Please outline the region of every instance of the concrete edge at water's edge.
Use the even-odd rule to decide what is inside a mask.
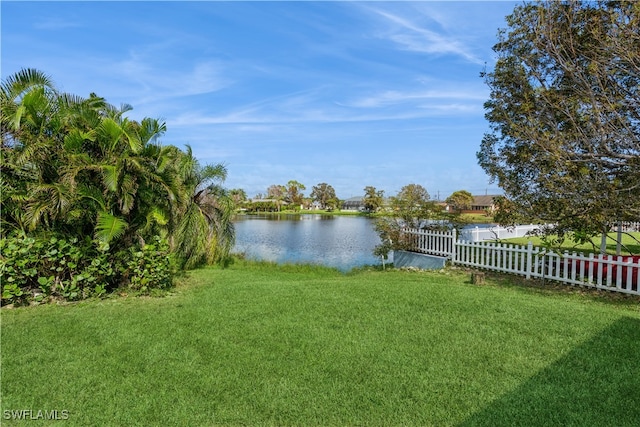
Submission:
[[[443,269],[448,258],[439,256],[422,254],[419,253],[397,250],[393,252],[393,263],[395,268],[412,267],[426,270]]]

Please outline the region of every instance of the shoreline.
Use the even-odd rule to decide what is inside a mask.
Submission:
[[[358,211],[338,210],[327,211],[325,210],[300,210],[296,211],[286,210],[278,212],[271,212],[267,211],[263,212],[236,212],[235,216],[252,216],[265,215],[269,216],[288,215],[317,215],[340,216],[353,216],[373,218],[393,216],[391,212],[387,212],[367,213]],[[467,214],[463,214],[463,218],[468,219],[471,223],[482,224],[489,224],[494,223],[493,218],[483,215]]]

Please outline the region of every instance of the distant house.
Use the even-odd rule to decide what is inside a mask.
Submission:
[[[442,201],[435,201],[435,206],[439,207],[442,211],[448,212],[452,210],[451,206],[447,203]]]
[[[471,212],[475,213],[484,212],[493,212],[495,209],[494,198],[499,197],[495,195],[481,195],[479,196],[473,196],[474,200],[471,207]]]
[[[352,197],[343,201],[342,208],[344,210],[355,211],[359,211],[364,210],[364,197],[360,196],[358,197]]]

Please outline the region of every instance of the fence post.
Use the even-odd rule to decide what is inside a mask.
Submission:
[[[451,252],[451,261],[452,265],[455,265],[455,263],[457,255],[457,250],[456,246],[457,240],[457,233],[455,228],[454,227],[452,231]]]
[[[533,255],[532,257],[533,251],[533,245],[532,241],[529,241],[527,247],[527,258],[526,274],[526,278],[527,280],[531,278],[531,274],[533,267]]]
[[[617,224],[617,236],[616,251],[616,255],[620,256],[621,252],[621,248],[622,242],[621,244],[622,238],[622,225],[620,221],[618,221]]]

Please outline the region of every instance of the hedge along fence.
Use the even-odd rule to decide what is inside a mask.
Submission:
[[[405,236],[413,245],[413,250],[422,253],[449,257],[453,265],[461,265],[481,269],[519,275],[528,279],[539,278],[574,285],[586,286],[618,292],[640,295],[638,287],[640,280],[640,256],[585,255],[566,252],[560,254],[537,247],[530,243],[526,246],[488,242],[471,242],[457,239],[455,231],[433,231],[404,229]]]
[[[117,288],[124,288],[141,293],[146,293],[155,288],[165,289],[172,285],[173,269],[167,243],[160,238],[156,238],[154,243],[116,253],[110,252],[109,247],[90,240],[64,239],[59,237],[35,238],[22,235],[16,235],[0,239],[0,280],[2,284],[2,305],[46,302],[52,299],[61,299],[71,301],[100,296]]]

